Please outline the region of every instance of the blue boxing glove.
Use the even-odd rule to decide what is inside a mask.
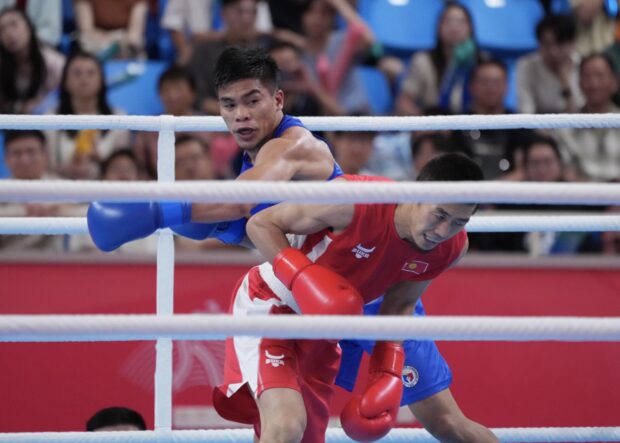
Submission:
[[[89,207],[87,214],[87,222],[90,235],[97,248],[107,252],[112,251],[130,241],[146,237],[161,228],[181,225],[191,222],[191,202],[174,202],[116,203],[93,202]]]

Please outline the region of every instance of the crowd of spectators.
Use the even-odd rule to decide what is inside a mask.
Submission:
[[[479,46],[473,19],[464,2],[446,0],[437,21],[435,47],[410,53],[392,53],[384,47],[359,12],[356,0],[11,0],[0,1],[0,113],[17,114],[125,115],[126,111],[110,105],[104,65],[111,60],[158,60],[167,64],[156,85],[163,112],[175,116],[218,115],[218,105],[213,86],[213,68],[220,53],[229,45],[259,45],[269,52],[281,67],[286,113],[294,115],[372,115],[372,94],[357,68],[370,67],[383,75],[392,107],[385,113],[395,115],[503,114],[520,113],[616,113],[619,105],[620,27],[604,0],[566,0],[567,10],[559,14],[541,0],[545,13],[535,26],[537,50],[510,58]],[[398,180],[413,180],[424,163],[440,152],[461,151],[473,157],[483,168],[486,180],[617,182],[620,176],[620,128],[574,128],[558,130],[497,130],[325,133],[344,172],[383,175]],[[4,131],[3,156],[8,178],[36,180],[156,180],[157,133],[90,129],[77,131]],[[176,133],[176,180],[232,179],[239,167],[240,153],[231,136],[223,133],[180,133]],[[620,253],[619,236],[613,233],[567,234],[532,240],[530,235],[472,235],[472,249],[556,253],[589,252]],[[0,249],[93,250],[89,239],[36,236],[0,236]],[[0,216],[40,216],[85,215],[85,206],[0,204]],[[149,24],[155,20],[158,35],[166,34],[173,47],[167,52],[149,40]],[[577,207],[500,207],[504,210],[584,210]],[[214,241],[203,244],[178,240],[181,250],[217,247]],[[154,252],[154,243],[147,240],[124,251]],[[618,208],[595,208],[616,213]],[[515,91],[512,103],[508,94]],[[140,82],[140,75],[130,81]]]

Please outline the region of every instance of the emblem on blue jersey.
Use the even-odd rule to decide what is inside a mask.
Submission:
[[[419,379],[419,374],[416,368],[411,366],[404,366],[402,376],[403,385],[408,388],[414,387],[418,383]]]

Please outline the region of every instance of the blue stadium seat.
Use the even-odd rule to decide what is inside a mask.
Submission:
[[[389,83],[384,74],[376,68],[365,66],[357,66],[355,69],[362,80],[369,100],[372,114],[377,115],[383,115],[388,114],[392,111],[393,103],[393,99]]]
[[[517,55],[535,50],[538,46],[535,34],[535,29],[538,22],[544,15],[544,10],[539,0],[459,0],[470,11],[473,19],[476,38],[481,48],[497,53],[501,53]]]
[[[105,63],[104,70],[108,87],[108,99],[111,105],[124,111],[130,115],[160,115],[163,111],[163,107],[159,99],[157,88],[158,79],[162,72],[168,67],[168,63],[161,61],[149,61],[143,62],[120,60],[112,60]]]
[[[386,51],[396,55],[406,56],[418,50],[424,50],[432,48],[436,41],[436,28],[437,20],[444,4],[443,0],[358,0],[358,11],[374,32],[378,41],[383,44]]]

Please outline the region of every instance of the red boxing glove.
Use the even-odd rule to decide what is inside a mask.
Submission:
[[[276,256],[273,262],[273,271],[276,276],[292,293],[302,313],[303,314],[332,315],[363,315],[363,300],[356,289],[343,277],[329,269],[313,262],[297,249],[291,247],[283,250]]]
[[[404,362],[404,352],[401,345],[393,342],[377,342],[373,350],[369,370],[369,378],[366,389],[362,396],[356,396],[349,401],[342,411],[340,417],[342,426],[346,434],[351,438],[360,442],[367,442],[374,441],[383,437],[393,428],[400,405],[403,390],[402,373]]]

